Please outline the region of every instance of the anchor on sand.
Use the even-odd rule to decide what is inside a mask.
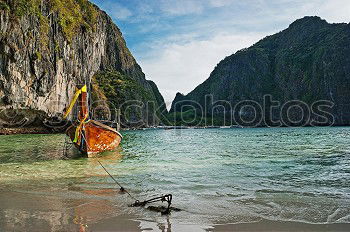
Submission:
[[[132,204],[128,206],[133,207],[144,207],[148,204],[156,202],[167,202],[167,207],[161,206],[150,206],[146,209],[148,209],[152,211],[159,212],[163,215],[170,214],[171,211],[181,211],[181,210],[177,208],[171,207],[172,201],[172,194],[160,195],[162,196],[155,197],[147,200],[141,201],[138,200],[127,191],[107,170],[101,163],[99,160],[98,162],[105,171],[113,180],[120,188],[120,191],[123,192],[127,193],[130,197],[134,199],[136,201]]]

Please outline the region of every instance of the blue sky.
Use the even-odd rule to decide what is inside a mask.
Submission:
[[[343,22],[350,23],[350,0],[215,0],[90,0],[108,13],[121,30],[129,48],[143,69],[147,79],[155,81],[168,104],[170,104],[177,91],[186,94],[209,77],[210,73],[220,60],[242,48],[248,47],[266,36],[280,31],[286,28],[295,20],[304,16],[317,15],[332,23]]]

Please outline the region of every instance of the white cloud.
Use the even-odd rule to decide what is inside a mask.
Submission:
[[[160,8],[164,13],[177,16],[182,15],[193,14],[198,14],[203,12],[204,8],[203,1],[193,0],[164,0],[160,1]]]
[[[319,8],[317,8],[318,14],[326,19],[330,22],[345,22],[349,23],[350,19],[350,1],[348,0],[333,0],[331,1],[327,1],[323,2]]]
[[[305,16],[318,16],[326,20],[331,23],[348,22],[350,21],[350,0],[311,0],[307,1],[301,0],[281,0],[278,2],[270,2],[266,0],[259,0],[259,4],[260,10],[262,15],[265,15],[267,20],[271,22],[275,21],[286,20],[290,21],[290,23],[297,19],[301,18]]]
[[[208,78],[211,72],[218,63],[224,58],[243,48],[248,47],[256,42],[263,37],[263,35],[254,33],[255,34],[235,35],[221,34],[207,40],[197,40],[183,44],[174,43],[158,48],[152,56],[147,58],[141,59],[140,63],[147,77],[149,77],[156,82],[168,105],[174,98],[176,93],[179,92],[186,94],[194,89],[198,85]]]
[[[104,2],[98,5],[105,11],[113,18],[120,20],[125,20],[129,18],[133,15],[131,11],[127,8],[116,2],[112,0],[108,0],[106,1],[102,1]]]

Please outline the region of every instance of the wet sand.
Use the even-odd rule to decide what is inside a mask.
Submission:
[[[24,192],[15,192],[0,190],[0,231],[33,231],[37,232],[46,231],[140,231],[139,224],[131,215],[118,214],[119,209],[109,201],[105,200],[85,199],[66,199],[55,196],[46,196]]]
[[[93,231],[165,231],[222,231],[324,231],[350,231],[350,224],[311,224],[299,222],[286,222],[262,221],[253,223],[210,225],[197,225],[183,224],[172,221],[171,215],[164,217],[164,223],[141,220],[136,215],[120,213],[120,208],[108,200],[94,199],[81,199],[73,197],[65,198],[49,195],[41,195],[36,193],[9,191],[2,189],[0,191],[0,231],[34,231],[38,232],[45,231],[80,231],[84,232]]]

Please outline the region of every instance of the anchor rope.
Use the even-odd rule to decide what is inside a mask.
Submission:
[[[118,181],[113,177],[101,163],[99,160],[98,162],[101,166],[106,172],[114,181],[120,188],[121,191],[124,192],[125,192],[132,198],[136,201],[138,201],[135,197],[130,194]]]
[[[151,203],[159,201],[164,202],[165,200],[168,204],[167,210],[161,213],[167,214],[170,213],[170,206],[172,202],[172,194],[162,195],[163,196],[154,197],[150,199],[144,201],[140,201],[138,200],[127,191],[107,170],[101,163],[98,159],[98,162],[101,166],[106,172],[114,181],[120,188],[120,189],[122,192],[126,192],[131,198],[135,200],[135,202],[129,206],[134,207],[142,207],[149,203]]]

